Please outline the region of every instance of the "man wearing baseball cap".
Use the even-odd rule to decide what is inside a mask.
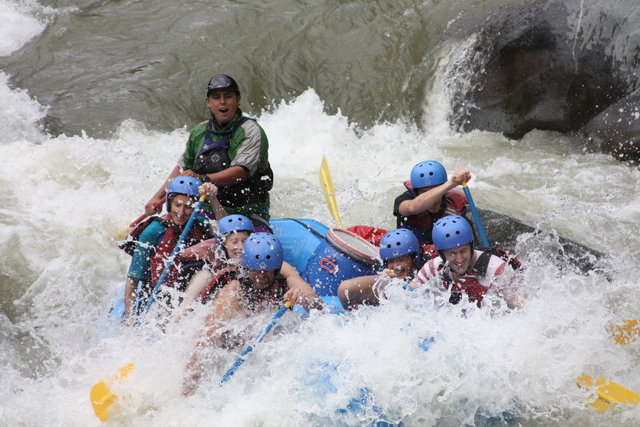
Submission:
[[[154,212],[154,204],[164,196],[166,185],[174,177],[180,175],[191,176],[205,182],[212,182],[219,188],[218,198],[227,213],[244,215],[250,218],[258,230],[269,230],[269,192],[273,185],[273,173],[269,165],[267,136],[256,120],[243,115],[240,108],[241,98],[239,86],[233,78],[223,73],[212,77],[207,86],[205,101],[210,112],[209,120],[198,125],[191,132],[184,152],[166,182],[145,206],[146,213],[150,215]]]

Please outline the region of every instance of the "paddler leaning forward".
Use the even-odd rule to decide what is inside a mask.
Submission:
[[[259,232],[251,235],[244,244],[242,257],[246,275],[242,276],[226,285],[209,305],[210,309],[205,319],[204,328],[200,331],[195,348],[187,364],[186,375],[183,385],[183,395],[190,395],[195,391],[204,370],[205,350],[210,347],[223,345],[226,336],[233,331],[233,323],[240,319],[250,317],[266,310],[274,311],[286,301],[300,305],[308,311],[320,305],[320,299],[310,285],[305,291],[297,287],[290,287],[280,273],[284,256],[283,247],[275,235]]]
[[[343,307],[348,310],[356,309],[362,305],[379,305],[378,289],[385,286],[390,280],[402,281],[406,283],[411,281],[422,266],[424,257],[418,240],[412,231],[404,228],[400,228],[387,233],[381,238],[379,246],[380,257],[383,262],[384,270],[377,275],[372,275],[357,277],[343,281],[339,286],[337,292]]]
[[[212,182],[219,188],[218,199],[228,214],[241,214],[250,218],[258,230],[269,231],[269,192],[273,185],[273,173],[269,164],[268,153],[268,140],[264,131],[256,121],[243,115],[240,108],[241,100],[239,87],[234,79],[224,73],[213,77],[209,82],[205,101],[211,114],[209,120],[198,125],[193,129],[188,139],[185,151],[170,174],[168,179],[147,203],[144,208],[148,216],[154,213],[154,204],[163,198],[168,181],[177,176],[182,175],[194,177],[204,182]],[[205,205],[205,209],[210,211],[209,207]]]

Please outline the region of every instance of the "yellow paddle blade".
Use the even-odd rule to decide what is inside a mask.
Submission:
[[[338,224],[340,228],[343,228],[342,222],[339,215],[338,210],[334,186],[327,159],[323,155],[320,171],[320,183],[328,208],[334,218]]]
[[[118,396],[113,393],[110,389],[112,384],[117,381],[121,381],[126,378],[136,370],[133,363],[130,364],[119,369],[118,374],[108,377],[97,383],[93,386],[90,393],[90,397],[93,407],[95,413],[98,418],[103,421],[109,419],[112,414],[114,409],[117,405]]]
[[[127,239],[131,230],[130,228],[126,227],[127,228],[123,227],[115,231],[114,241],[119,242]]]
[[[610,324],[607,329],[614,337],[616,343],[621,344],[627,344],[637,340],[640,336],[640,329],[639,320],[622,320],[622,321],[615,323]]]
[[[627,404],[635,406],[640,402],[640,394],[634,392],[612,381],[609,381],[601,377],[597,379],[588,375],[583,375],[578,378],[577,383],[580,388],[591,389],[596,386],[596,399],[592,402],[588,403],[587,406],[591,406],[595,408],[597,412],[603,412],[612,408],[621,403]],[[591,394],[590,398],[595,397]]]

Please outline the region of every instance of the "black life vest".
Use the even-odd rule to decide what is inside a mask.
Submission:
[[[213,115],[206,126],[203,145],[193,164],[192,170],[200,175],[216,173],[229,168],[231,162],[228,154],[230,142],[240,127],[248,120],[256,120],[242,115],[237,123],[229,130],[222,132],[214,131]],[[219,188],[217,198],[224,207],[238,208],[251,203],[268,201],[268,192],[273,188],[273,172],[269,164],[262,174],[251,177],[245,181]],[[216,141],[212,141],[212,135],[223,137]]]
[[[220,132],[214,130],[214,117],[212,116],[209,120],[206,126],[204,136],[204,141],[201,149],[193,164],[193,171],[201,175],[216,173],[226,169],[230,167],[230,161],[228,151],[230,141],[238,130],[250,117],[241,116],[237,123],[229,130]],[[222,136],[222,138],[216,141],[212,141],[212,135]]]

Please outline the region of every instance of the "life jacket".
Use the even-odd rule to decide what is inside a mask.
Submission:
[[[397,227],[411,229],[421,242],[432,242],[431,231],[436,221],[445,216],[452,215],[457,215],[464,216],[466,212],[467,199],[463,192],[456,190],[450,190],[443,196],[441,206],[439,211],[435,213],[427,211],[415,215],[407,216],[398,215],[397,220]],[[415,198],[416,196],[411,187],[410,181],[406,181],[404,184],[407,189],[405,193]]]
[[[285,278],[278,271],[269,287],[261,290],[256,289],[247,276],[239,277],[238,279],[240,286],[245,296],[245,304],[246,308],[252,311],[258,311],[268,306],[281,304],[288,288]]]
[[[230,161],[228,151],[230,141],[237,131],[250,117],[241,116],[237,123],[229,130],[222,132],[214,131],[214,117],[212,116],[209,120],[206,126],[204,136],[204,141],[201,149],[193,164],[193,169],[196,173],[203,174],[209,174],[219,172],[230,167]],[[211,135],[222,136],[222,139],[213,141]]]
[[[470,302],[475,302],[478,307],[480,307],[484,296],[490,289],[480,284],[479,277],[486,275],[491,256],[497,256],[506,262],[514,270],[521,268],[521,262],[516,258],[501,249],[480,247],[477,249],[483,251],[472,268],[468,270],[467,274],[460,277],[454,282],[448,271],[442,271],[446,264],[443,262],[439,265],[437,270],[443,279],[443,285],[447,290],[452,286],[449,302],[452,304],[457,304],[461,301],[463,292],[467,294]]]
[[[369,226],[359,225],[347,228],[347,231],[350,231],[358,235],[363,238],[370,243],[378,247],[382,238],[389,231],[387,230]]]
[[[125,251],[128,255],[133,256],[133,254],[139,241],[140,236],[142,233],[152,222],[157,221],[161,223],[166,226],[168,226],[168,221],[160,216],[154,215],[137,224],[129,233],[126,240],[119,242],[119,248]]]
[[[193,164],[192,170],[200,175],[216,173],[229,168],[231,163],[228,153],[230,142],[240,127],[248,120],[256,120],[245,116],[240,116],[239,120],[230,130],[219,132],[214,130],[213,115],[206,126],[203,145]],[[268,201],[268,193],[273,187],[273,172],[269,164],[265,171],[246,180],[235,184],[219,187],[217,198],[223,206],[237,208],[251,203],[264,201]],[[213,135],[223,137],[215,141],[211,139]]]
[[[150,283],[156,284],[161,276],[166,264],[176,245],[184,228],[176,225],[169,221],[162,222],[167,228],[164,236],[162,240],[154,250],[150,258],[147,278]],[[183,244],[183,248],[189,247],[197,243],[210,237],[207,228],[198,221],[195,221]],[[178,278],[180,268],[173,267],[166,279],[166,283],[174,283]]]
[[[204,304],[216,297],[220,290],[230,282],[237,278],[237,271],[235,267],[231,266],[223,266],[224,264],[220,262],[214,276],[201,292],[200,295],[200,301]]]

